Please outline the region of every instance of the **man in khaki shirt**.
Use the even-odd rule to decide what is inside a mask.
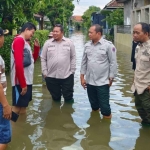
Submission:
[[[76,68],[76,59],[75,48],[73,42],[69,39],[64,37],[63,34],[63,28],[59,23],[57,26],[56,24],[53,30],[53,38],[46,41],[43,47],[42,53],[41,54],[41,58],[42,72],[45,77],[46,84],[48,89],[52,96],[53,100],[58,101],[62,100],[61,99],[61,95],[63,95],[65,101],[68,102],[73,102],[73,93],[74,79],[74,75]]]
[[[135,97],[135,105],[140,116],[142,120],[142,124],[149,124],[150,126],[150,46],[149,31],[150,33],[149,25],[145,23],[139,23],[135,25],[133,31],[133,39],[134,41],[138,41],[140,42],[136,48],[135,53],[136,67],[134,75],[134,81],[132,86],[131,89],[134,93]]]

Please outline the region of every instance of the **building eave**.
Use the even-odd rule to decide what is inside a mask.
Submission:
[[[115,0],[119,3],[124,3],[128,1],[131,1],[129,0]]]

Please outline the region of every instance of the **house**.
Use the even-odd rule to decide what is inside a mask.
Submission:
[[[150,24],[150,0],[115,0],[119,3],[124,3],[124,26],[115,26],[114,29],[114,40],[115,44],[118,49],[125,47],[127,49],[125,50],[130,49],[131,51],[132,42],[133,38],[132,37],[132,30],[134,25],[139,22],[145,22]]]
[[[138,22],[143,22],[150,23],[150,14],[149,16],[150,8],[150,1],[148,0],[115,0],[119,3],[124,3],[124,25],[130,25],[132,26]]]
[[[98,24],[105,29],[106,29],[106,21],[104,20],[106,16],[101,14],[100,12],[93,12],[91,16],[93,17],[91,18],[92,24]]]
[[[43,20],[43,16],[39,14],[34,14],[34,17],[37,22],[38,22],[37,29],[43,30],[43,23],[44,25]]]
[[[124,8],[124,4],[120,2],[118,4],[117,0],[111,0],[108,4],[107,3],[103,9],[104,10],[114,10],[120,8],[118,9],[123,9]]]
[[[103,28],[103,33],[105,34],[109,33],[110,28],[105,20],[106,16],[106,15],[100,13],[102,12],[94,12],[93,14],[92,12],[91,19],[92,17],[91,21],[92,19],[92,24],[100,24]],[[115,0],[112,0],[106,5],[105,6],[102,10],[103,11],[104,10],[109,11],[113,11],[119,8],[122,9],[123,9],[124,4],[123,3],[119,3]]]
[[[74,23],[75,28],[78,30],[80,30],[82,22],[83,22],[83,20],[82,16],[72,16],[69,21],[69,29],[70,31],[74,30],[74,27],[72,27],[72,23]]]
[[[71,20],[75,22],[82,23],[83,21],[82,16],[73,16],[72,15]]]

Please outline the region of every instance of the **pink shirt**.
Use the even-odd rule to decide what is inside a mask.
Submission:
[[[76,69],[76,57],[75,48],[73,43],[70,39],[63,37],[61,42],[58,42],[53,39],[50,39],[46,41],[43,47],[42,54],[41,52],[41,57],[42,73],[48,77],[56,78],[60,79],[64,79],[71,75],[72,74],[74,74]]]

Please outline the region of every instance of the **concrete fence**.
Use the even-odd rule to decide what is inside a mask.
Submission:
[[[132,37],[131,30],[131,26],[130,26],[124,25],[126,26],[114,26],[114,43],[116,47],[126,47],[127,49],[131,49],[132,43]]]

